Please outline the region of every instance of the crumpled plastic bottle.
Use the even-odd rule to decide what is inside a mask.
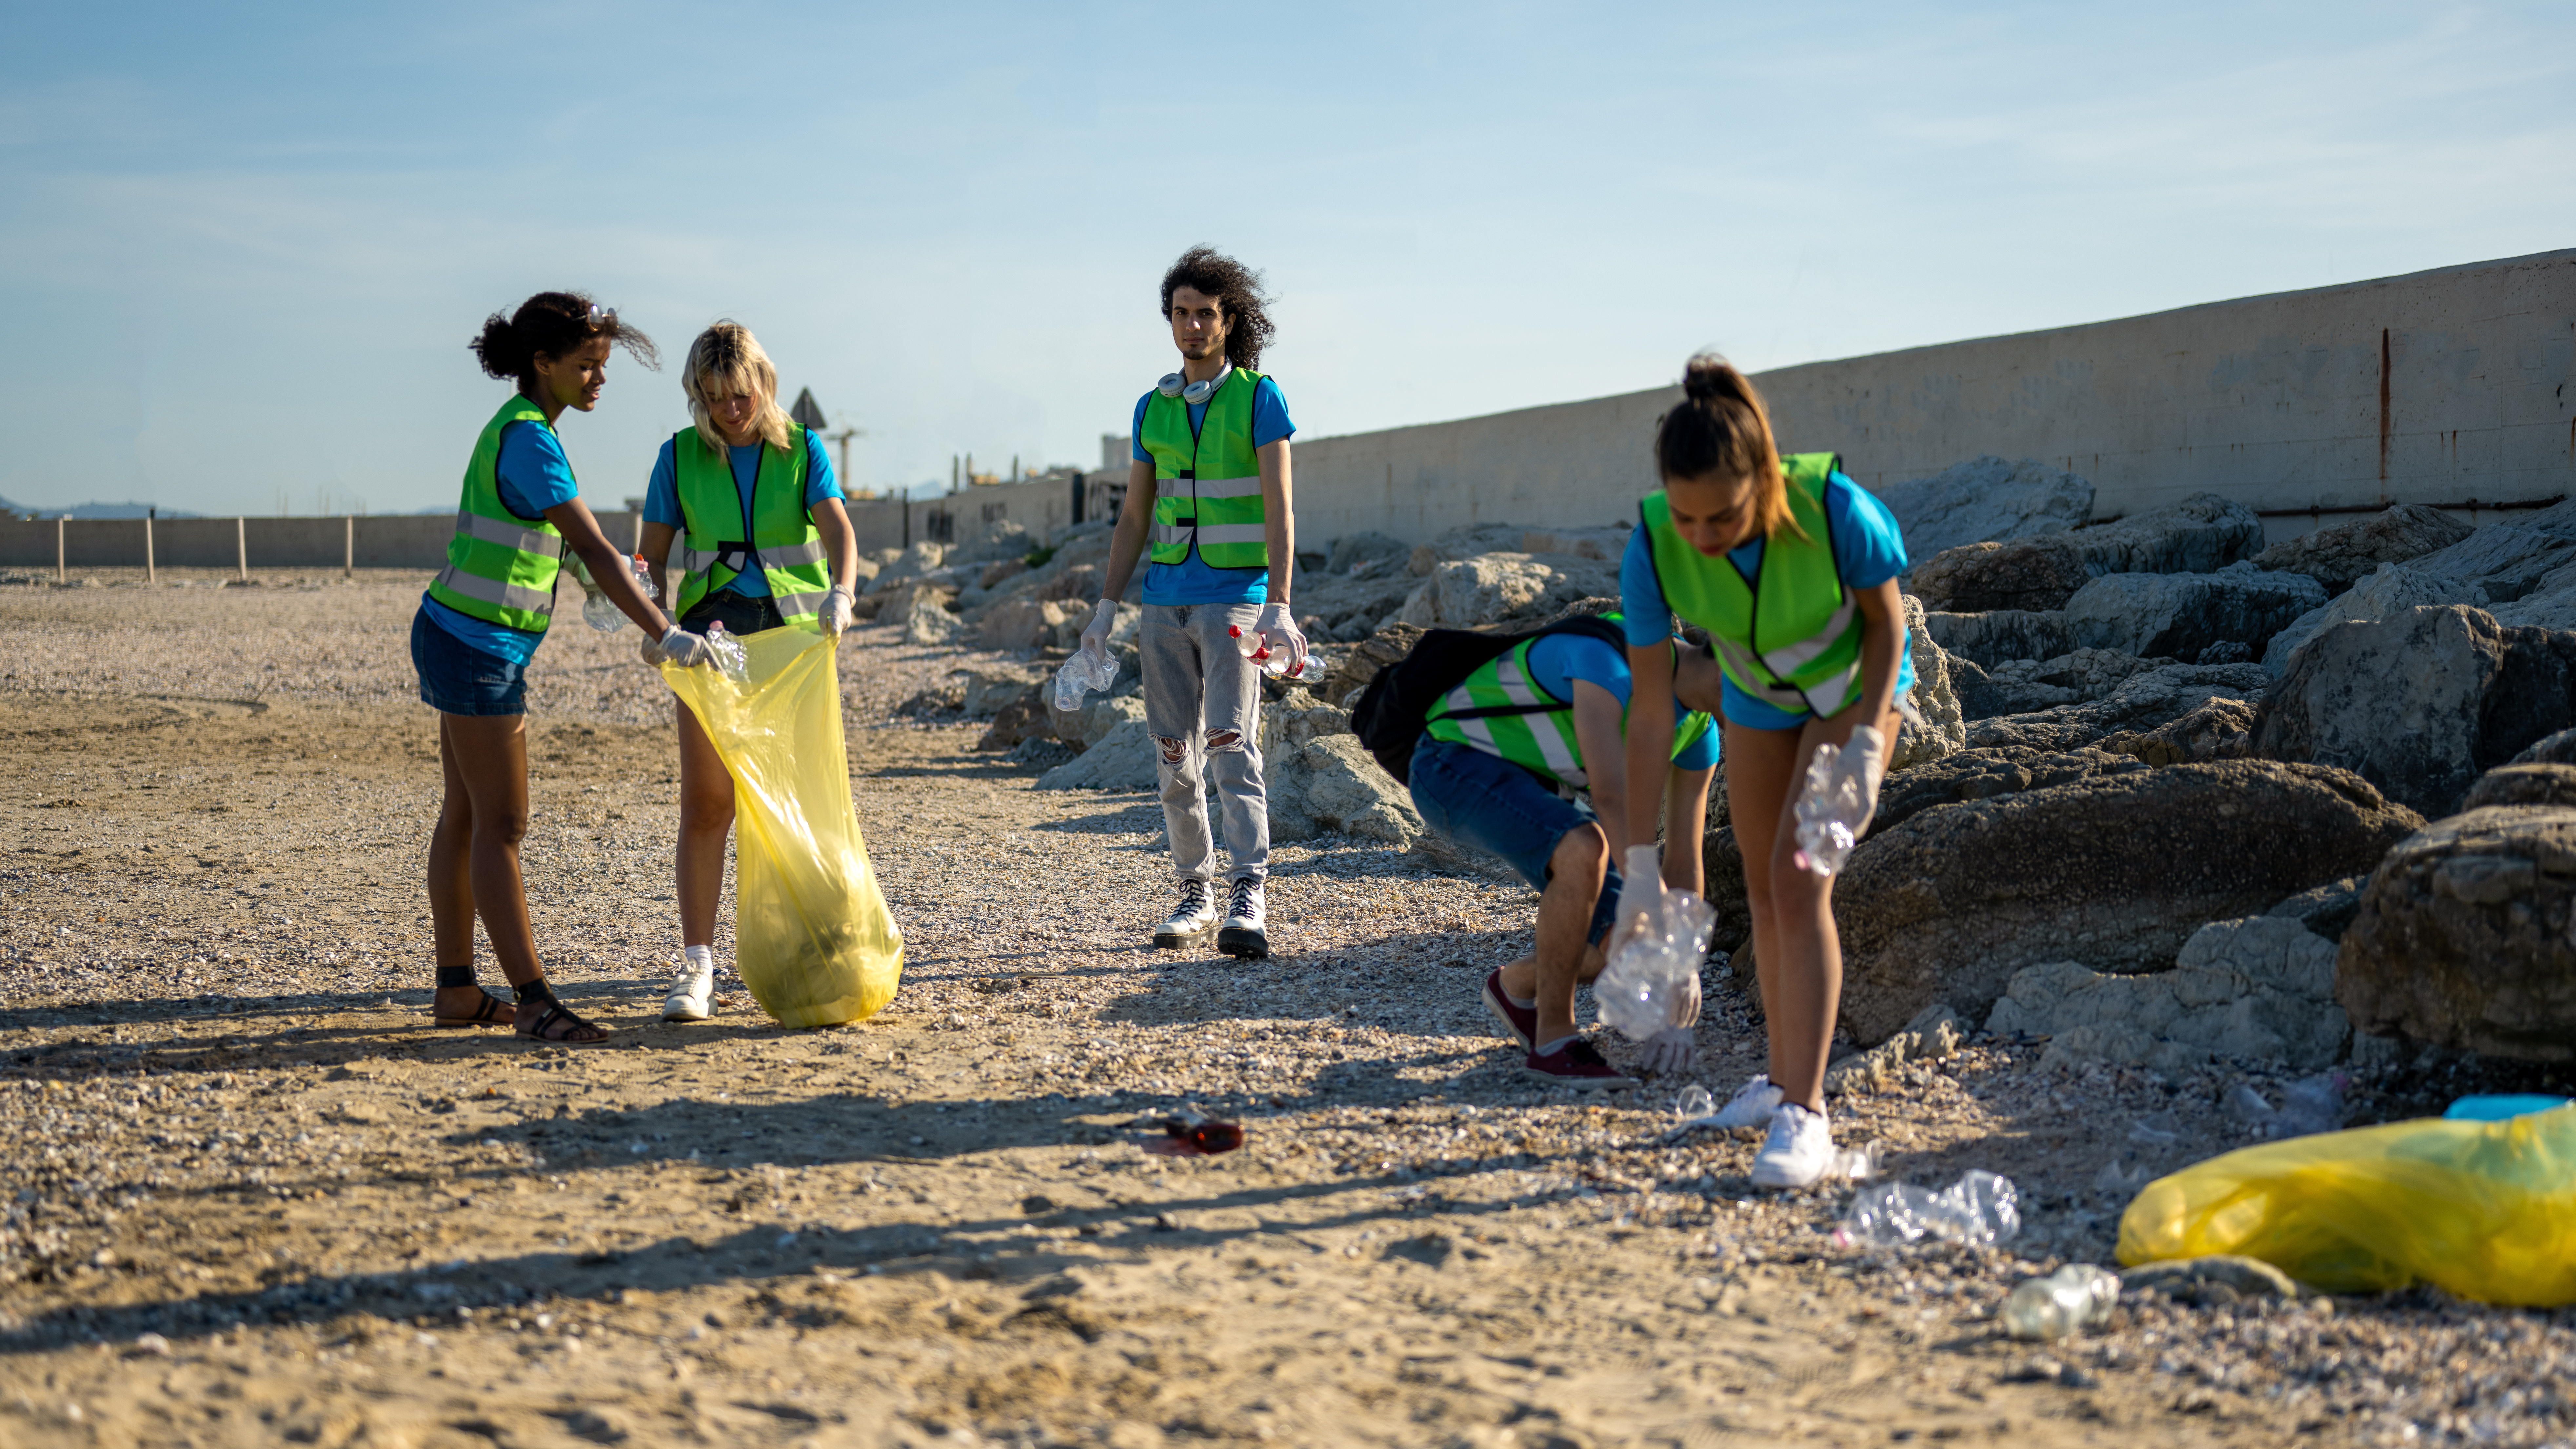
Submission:
[[[2118,1276],[2092,1264],[2067,1264],[2048,1277],[2027,1279],[2016,1285],[2005,1301],[2000,1315],[2009,1336],[2021,1340],[2055,1339],[2106,1323],[2118,1299],[2121,1284]]]
[[[1053,681],[1052,701],[1058,713],[1069,713],[1079,709],[1086,694],[1090,692],[1107,692],[1119,672],[1117,661],[1104,652],[1099,654],[1078,650],[1061,666]]]
[[[1713,1115],[1718,1108],[1711,1093],[1704,1086],[1694,1085],[1687,1088],[1677,1096],[1674,1109],[1677,1119],[1687,1122]]]
[[[585,573],[579,577],[586,590],[583,612],[584,622],[594,630],[605,633],[616,632],[628,626],[627,618],[605,591],[594,584]],[[638,588],[649,598],[653,591],[649,572],[642,555],[630,556],[626,561],[634,576]]]
[[[2018,1234],[2021,1225],[2016,1188],[2009,1179],[1989,1172],[1969,1171],[1950,1187],[1936,1191],[1912,1184],[1888,1183],[1857,1192],[1833,1236],[1838,1245],[1897,1246],[1928,1238],[1985,1247],[2009,1241]]]
[[[1310,650],[1303,664],[1293,672],[1288,669],[1286,656],[1269,648],[1265,637],[1257,632],[1248,632],[1239,626],[1229,626],[1229,632],[1242,656],[1257,663],[1264,673],[1274,677],[1306,682],[1320,680],[1327,671],[1318,654]]]
[[[738,684],[749,683],[747,652],[741,642],[725,630],[720,621],[710,622],[705,635],[714,663],[727,678]]]
[[[1794,807],[1797,820],[1796,835],[1800,847],[1793,858],[1797,867],[1828,878],[1839,872],[1856,845],[1869,813],[1860,779],[1837,768],[1844,751],[1832,744],[1819,745],[1807,771],[1805,785]]]
[[[2222,1110],[2231,1118],[2261,1129],[2263,1136],[2279,1139],[2342,1130],[2346,1108],[2344,1096],[2351,1079],[2339,1070],[2306,1078],[2284,1087],[2282,1105],[2277,1108],[2259,1091],[2247,1084],[2239,1084],[2222,1099]]]
[[[1610,939],[1609,960],[1592,987],[1600,1018],[1632,1040],[1643,1042],[1672,1025],[1673,1005],[1685,982],[1696,982],[1716,912],[1696,894],[1664,887],[1656,846],[1630,846],[1625,866],[1618,924]]]

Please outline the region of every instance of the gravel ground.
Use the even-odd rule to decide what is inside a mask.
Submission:
[[[2106,1261],[2125,1194],[2102,1174],[2165,1171],[2245,1140],[2214,1106],[2244,1074],[2042,1073],[2036,1047],[1982,1042],[1837,1101],[1838,1138],[1882,1142],[1889,1175],[1935,1184],[1983,1167],[2019,1183],[2029,1226],[2006,1250],[1836,1248],[1829,1236],[1850,1189],[1779,1198],[1751,1190],[1749,1140],[1659,1141],[1684,1085],[1725,1093],[1760,1061],[1754,1011],[1712,970],[1703,1074],[1598,1101],[1531,1084],[1488,1028],[1475,994],[1484,969],[1527,948],[1533,894],[1360,843],[1281,847],[1273,870],[1274,959],[1251,965],[1144,946],[1170,886],[1149,796],[1034,792],[1032,771],[968,750],[981,725],[906,717],[901,703],[986,655],[904,647],[889,628],[862,629],[841,653],[855,802],[909,948],[903,991],[877,1019],[837,1031],[777,1030],[736,990],[712,1024],[664,1027],[658,998],[678,949],[667,852],[677,824],[667,693],[621,637],[562,628],[531,671],[535,820],[524,852],[540,945],[566,999],[621,1030],[604,1049],[535,1048],[494,1033],[431,1031],[420,858],[438,791],[430,714],[415,701],[405,645],[419,576],[262,573],[257,588],[169,569],[157,587],[101,571],[89,588],[0,579],[0,1161],[0,1438],[11,1444],[1153,1444],[1213,1441],[1523,1446],[1949,1440],[2058,1444],[2568,1442],[2574,1318],[2458,1304],[2437,1293],[2212,1307],[2131,1301],[2107,1331],[2035,1350],[1999,1337],[1993,1311],[2014,1280],[2068,1261]],[[2437,1061],[2362,1086],[2357,1116],[2406,1115],[2474,1086],[2546,1087],[2547,1078]],[[1146,1156],[1138,1123],[1185,1105],[1244,1121],[1246,1150],[1206,1160]]]

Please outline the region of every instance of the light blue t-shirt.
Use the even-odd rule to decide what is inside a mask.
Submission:
[[[546,510],[577,498],[579,489],[553,429],[522,421],[504,427],[496,459],[498,494],[505,509],[524,520],[541,521]],[[475,618],[444,605],[424,594],[423,609],[430,621],[467,645],[525,667],[532,658],[545,632],[522,630]]]
[[[1143,587],[1143,603],[1159,605],[1262,603],[1266,601],[1268,569],[1218,569],[1205,564],[1194,542],[1183,562],[1176,564],[1150,563]],[[1294,428],[1275,380],[1265,374],[1256,390],[1253,406],[1253,440],[1256,450],[1293,435]],[[1137,403],[1131,428],[1131,455],[1137,461],[1154,461],[1142,443],[1146,410],[1156,393],[1149,391]],[[1202,426],[1206,404],[1188,408],[1192,428]]]
[[[675,438],[664,440],[649,478],[643,520],[686,531],[687,523],[676,492]],[[803,431],[807,468],[804,505],[809,512],[824,500],[845,497],[824,449],[816,435],[809,429]],[[762,444],[728,447],[730,469],[738,490],[745,523],[739,536],[747,538]],[[730,591],[745,597],[768,597],[773,592],[764,572],[752,570],[740,574],[719,592]]]
[[[1847,589],[1871,589],[1898,576],[1909,564],[1900,527],[1882,502],[1838,472],[1830,474],[1825,492],[1826,518],[1838,572]],[[1630,645],[1640,648],[1670,638],[1674,619],[1653,565],[1644,527],[1632,530],[1621,568],[1623,625]],[[1791,713],[1744,692],[1729,678],[1722,686],[1725,719],[1740,726],[1769,730],[1797,728],[1810,717],[1806,712]],[[1765,540],[1757,538],[1729,552],[1728,558],[1747,575],[1758,574]],[[1913,685],[1915,675],[1908,646],[1901,654],[1896,690],[1900,696]]]
[[[1620,651],[1598,639],[1576,634],[1551,634],[1531,644],[1528,659],[1533,683],[1553,697],[1571,702],[1573,680],[1588,681],[1610,693],[1624,708],[1629,703],[1633,687],[1630,665]],[[1711,769],[1719,762],[1721,748],[1719,733],[1714,727],[1682,750],[1673,763],[1684,770]],[[1677,723],[1688,711],[1676,698],[1672,704]]]

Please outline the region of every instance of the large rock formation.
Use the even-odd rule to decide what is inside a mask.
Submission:
[[[1951,668],[1964,717],[1971,721],[2004,715],[2030,713],[2068,704],[2085,703],[2106,697],[2131,675],[2159,666],[2119,650],[2081,649],[2045,660],[2007,660],[1989,670],[1964,661],[1952,660]]]
[[[2057,534],[2010,543],[1979,542],[1945,550],[1912,568],[1907,586],[1933,610],[1977,614],[1996,610],[2057,610],[2092,578],[2074,535]]]
[[[2067,601],[2064,612],[2071,633],[2080,647],[2109,648],[2143,656],[2195,657],[2210,644],[2239,641],[2257,652],[2282,628],[2327,601],[2323,590],[2313,579],[2293,573],[2267,573],[2242,563],[2214,573],[2118,573],[2095,578]]]
[[[2064,751],[2099,742],[2118,734],[2151,731],[2185,716],[2216,699],[2254,699],[2270,681],[2258,664],[2225,665],[2166,665],[2129,674],[2100,699],[2035,712],[1975,720],[1967,726],[1967,744],[1973,748],[2020,746],[2050,751]]]
[[[2261,652],[2263,666],[2276,677],[2286,672],[2292,655],[2305,643],[2339,622],[2380,620],[2410,608],[2456,604],[2483,607],[2490,601],[2482,585],[2393,564],[2383,564],[2343,593],[2300,616],[2277,632]]]
[[[2576,1059],[2576,888],[2576,808],[2523,805],[2481,808],[2425,827],[2394,846],[2370,880],[2358,916],[2343,940],[2338,966],[2338,996],[2357,1030],[2377,1035],[2399,1032],[2420,1041],[2492,1055],[2559,1061]]]
[[[2161,971],[2200,923],[2256,913],[2289,894],[2370,869],[2391,844],[2419,827],[2422,818],[2346,772],[2314,766],[2250,760],[2104,773],[2062,785],[1922,811],[1863,842],[1836,887],[1835,906],[1845,959],[1844,1020],[1860,1043],[1872,1044],[1936,1001],[1981,1018],[2025,966],[2074,958],[2098,971]]]
[[[2510,763],[2485,773],[2474,785],[2462,803],[2463,812],[2494,806],[2523,805],[2550,805],[2576,807],[2576,765],[2549,763]]]
[[[2413,608],[2379,621],[2338,623],[2320,634],[2292,657],[2288,671],[2266,696],[2254,752],[2267,758],[2311,761],[2352,770],[2392,797],[2433,817],[2451,813],[2480,774],[2576,719],[2576,635],[2531,628],[2504,628],[2481,610],[2453,606]]]
[[[1997,610],[1980,613],[1926,612],[1925,632],[1950,653],[1988,669],[2016,660],[2046,660],[2064,656],[2081,647],[2063,611]]]
[[[1617,596],[1619,589],[1613,564],[1558,555],[1542,557],[1517,553],[1496,553],[1436,563],[1427,580],[1405,599],[1397,621],[1426,627],[1468,628],[1496,623],[1512,616],[1553,611],[1584,597]]]
[[[2295,919],[2265,916],[2209,923],[2191,935],[2169,970],[2150,974],[2105,974],[2062,960],[2017,972],[1985,1023],[1996,1034],[2024,1033],[2052,1038],[2043,1062],[2139,1064],[2176,1072],[2205,1064],[2212,1056],[2278,1061],[2295,1070],[2315,1071],[2341,1058],[2352,1028],[2335,995],[2336,946]]]
[[[1889,771],[1900,771],[1937,760],[1962,749],[1965,739],[1964,717],[1946,653],[1930,637],[1924,625],[1925,612],[1920,600],[1907,594],[1902,599],[1915,678],[1910,698],[1919,717],[1904,722],[1890,755]]]
[[[1301,841],[1336,832],[1402,847],[1425,833],[1427,828],[1404,788],[1395,784],[1350,733],[1318,735],[1308,743],[1279,756],[1264,756],[1271,833],[1274,840]]]
[[[2138,773],[2152,767],[2139,759],[2087,747],[2055,754],[2023,746],[1963,750],[1932,764],[1886,777],[1868,835],[1874,838],[1922,812],[1939,806],[1991,799],[2100,777]]]
[[[1896,483],[1874,490],[1900,524],[1912,558],[1920,563],[1958,546],[1980,542],[2012,540],[2080,528],[2091,519],[2094,487],[2082,477],[2033,459],[2012,462],[1990,455],[1957,464],[1932,477]]]
[[[2329,595],[2341,594],[2383,564],[2403,563],[2460,542],[2472,532],[2471,527],[2432,507],[2401,503],[2377,514],[2316,530],[2265,548],[2254,560],[2258,568],[2304,574],[2316,580]]]

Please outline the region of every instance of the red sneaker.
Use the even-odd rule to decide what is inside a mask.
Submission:
[[[1537,1026],[1537,1014],[1534,1008],[1524,1008],[1514,1005],[1501,986],[1499,969],[1488,974],[1483,987],[1483,1000],[1495,1018],[1526,1050],[1535,1046],[1534,1034]]]
[[[1525,1061],[1525,1075],[1583,1090],[1633,1088],[1637,1081],[1616,1071],[1589,1041],[1577,1038],[1552,1053],[1542,1056],[1532,1052]]]

